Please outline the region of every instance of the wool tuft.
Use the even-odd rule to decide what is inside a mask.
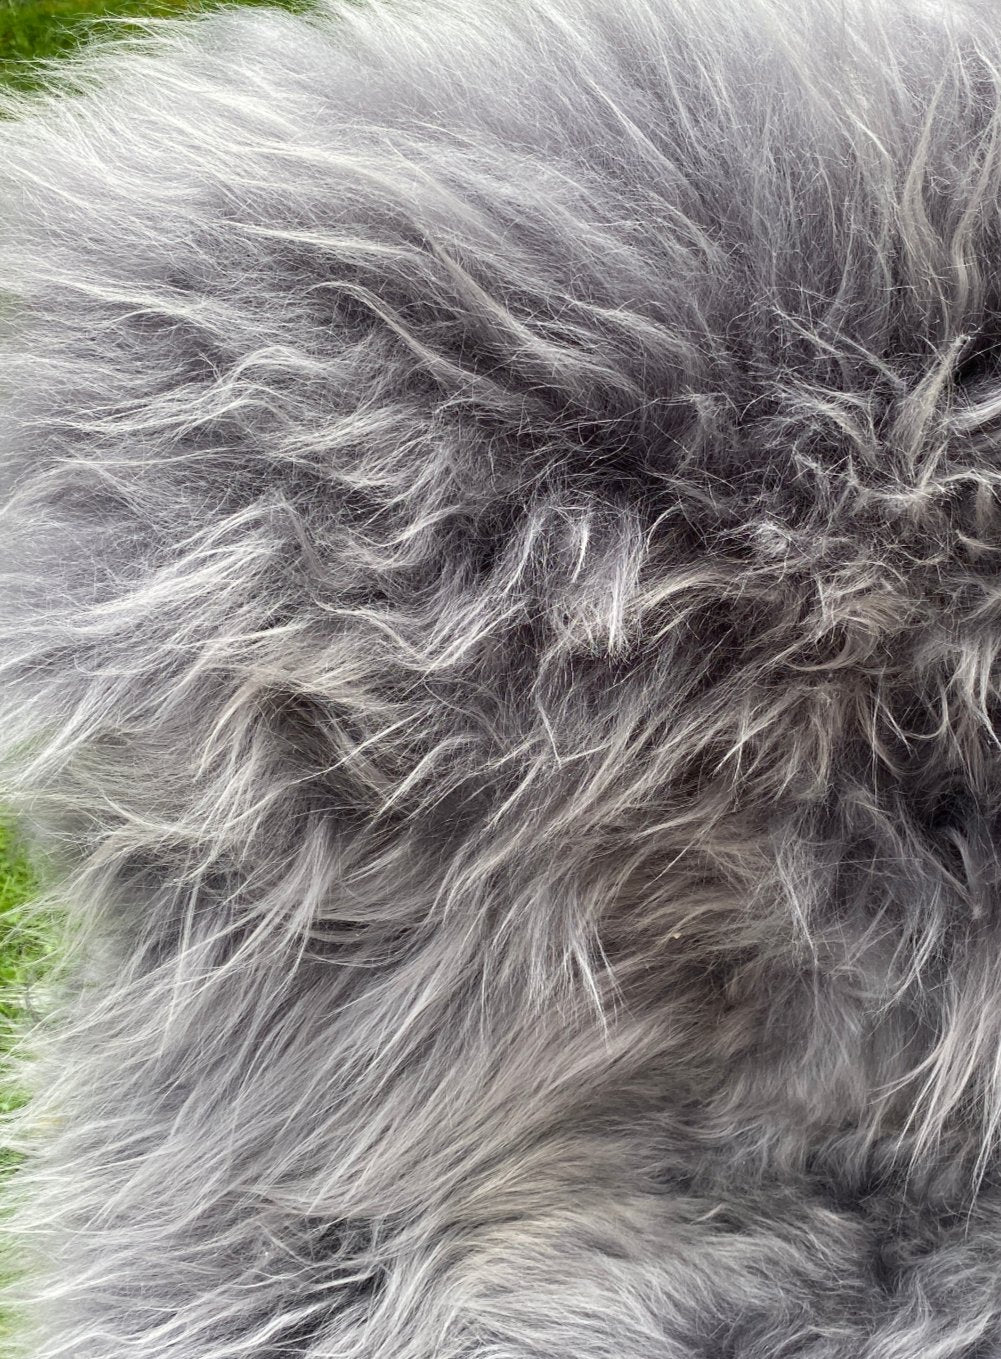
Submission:
[[[326,0],[307,15],[255,8],[147,24],[52,71],[42,93],[3,96],[0,129],[0,801],[15,812],[65,919],[67,957],[19,1069],[33,1096],[8,1133],[25,1154],[4,1232],[22,1268],[7,1288],[24,1356],[50,1359],[999,1359],[1001,1327],[1001,15],[993,0]]]

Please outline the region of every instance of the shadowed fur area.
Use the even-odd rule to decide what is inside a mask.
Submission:
[[[1000,1359],[1001,1305],[1001,13],[991,0],[330,0],[309,16],[255,9],[147,25],[62,67],[39,95],[4,95],[0,148],[0,797],[16,811],[67,917],[67,960],[21,1064],[33,1096],[9,1129],[25,1156],[4,1230],[24,1268],[8,1289],[25,1355],[46,1359]]]

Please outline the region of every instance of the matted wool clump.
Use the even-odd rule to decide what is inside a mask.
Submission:
[[[85,55],[38,96],[7,96],[0,134],[0,799],[18,813],[68,914],[70,958],[23,1070],[35,1093],[17,1125],[25,1158],[7,1231],[23,1271],[9,1286],[28,1359],[997,1359],[1001,1327],[1001,10],[980,0],[391,0],[330,4],[306,18],[264,9],[172,22]]]

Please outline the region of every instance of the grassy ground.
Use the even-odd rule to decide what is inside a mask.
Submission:
[[[26,1026],[26,1020],[34,1013],[33,996],[37,984],[44,975],[53,949],[53,934],[25,910],[35,891],[34,877],[10,830],[0,823],[0,1116],[9,1113],[22,1102],[22,1097],[7,1068],[12,1047],[18,1035]],[[0,1137],[0,1215],[4,1182],[16,1165],[17,1158]],[[16,1262],[0,1255],[0,1278],[10,1269],[16,1267]],[[0,1311],[0,1349],[5,1329],[4,1315]]]
[[[32,988],[44,966],[45,958],[51,947],[47,933],[36,921],[28,918],[25,907],[33,895],[34,881],[31,871],[8,829],[0,825],[0,1059],[8,1052],[19,1023],[30,1006]],[[6,1112],[18,1103],[18,1095],[7,1080],[0,1078],[0,1112]],[[0,1143],[0,1169],[10,1168],[12,1156]]]
[[[112,16],[176,14],[193,7],[193,0],[0,0],[0,79],[19,87],[32,84],[32,65],[39,59],[55,58],[65,54],[92,33],[101,19]]]
[[[227,0],[0,0],[0,81],[19,88],[29,87],[34,81],[33,64],[39,60],[61,57],[101,30],[101,19],[135,16],[171,17],[194,10],[214,7]],[[307,8],[310,0],[238,0],[243,4],[267,4],[294,10]]]

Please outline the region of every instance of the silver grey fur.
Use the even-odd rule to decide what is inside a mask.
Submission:
[[[72,956],[22,1069],[37,1093],[15,1132],[29,1154],[10,1231],[28,1271],[13,1287],[31,1359],[989,1359],[1001,1356],[1001,20],[991,0],[388,0],[302,19],[264,10],[170,24],[86,56],[40,98],[8,97],[0,137],[0,543],[2,792],[52,866],[51,899],[69,903]]]

